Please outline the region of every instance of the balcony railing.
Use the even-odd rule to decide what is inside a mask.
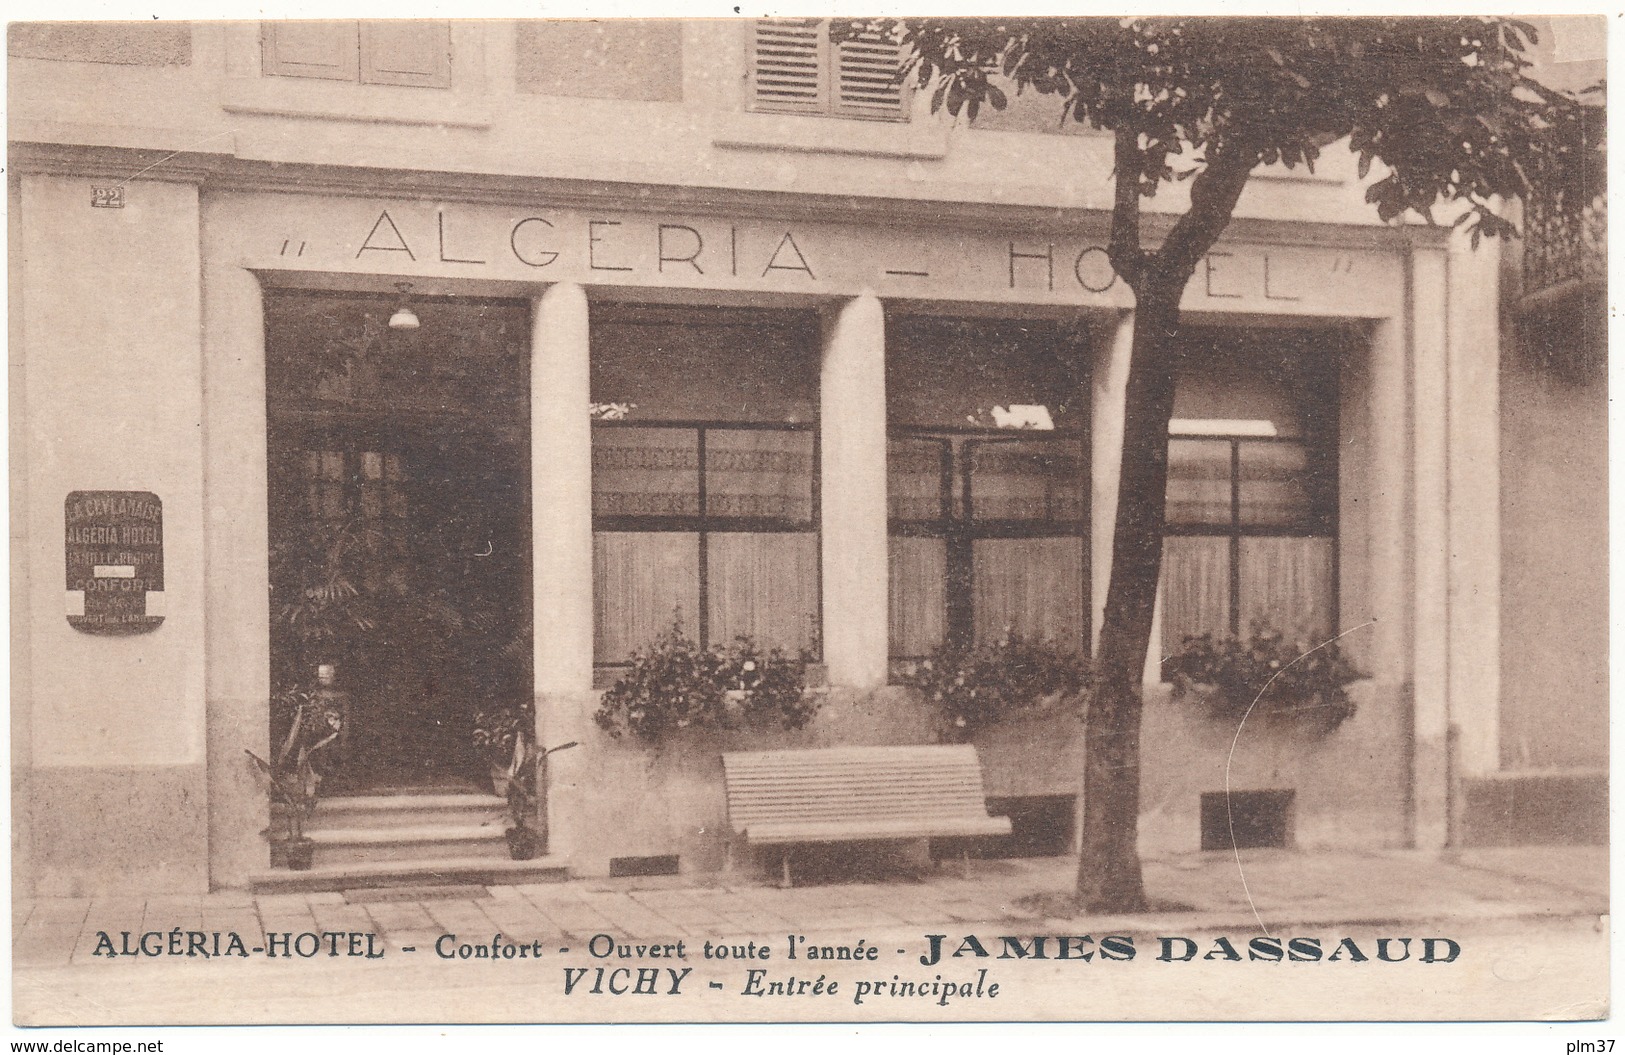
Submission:
[[[1529,308],[1547,307],[1580,291],[1601,289],[1605,285],[1607,260],[1606,227],[1606,201],[1599,179],[1593,194],[1592,182],[1582,177],[1578,182],[1570,171],[1568,180],[1538,169],[1530,175],[1534,190],[1524,199],[1523,306]],[[1583,193],[1588,200],[1578,200]]]

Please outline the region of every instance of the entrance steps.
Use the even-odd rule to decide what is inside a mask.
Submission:
[[[317,863],[308,871],[275,869],[250,876],[250,889],[256,893],[312,893],[386,887],[443,887],[455,885],[490,886],[561,882],[569,878],[567,865],[561,858],[545,857],[524,861],[489,858],[427,858],[403,862],[382,862],[348,865],[323,865],[318,847]]]
[[[562,862],[549,858],[521,861],[511,859],[505,834],[510,822],[506,800],[488,793],[446,791],[431,793],[391,793],[322,798],[305,824],[305,835],[315,844],[312,868],[301,872],[280,868],[250,878],[255,890],[309,891],[403,884],[543,882],[567,877]]]

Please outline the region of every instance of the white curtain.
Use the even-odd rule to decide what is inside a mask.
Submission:
[[[1223,537],[1198,536],[1169,536],[1164,542],[1162,585],[1162,647],[1165,655],[1177,651],[1186,637],[1208,632],[1221,636],[1229,632],[1230,539]]]
[[[975,638],[982,643],[997,640],[1009,629],[1031,640],[1050,640],[1063,647],[1083,649],[1083,539],[1076,537],[1018,539],[980,539],[973,542],[973,610]]]
[[[889,539],[889,599],[890,655],[902,657],[919,657],[927,655],[945,640],[947,616],[947,543],[942,538],[894,536]]]
[[[1267,537],[1241,538],[1240,612],[1242,632],[1247,632],[1255,621],[1265,622],[1296,639],[1323,641],[1337,623],[1336,614],[1332,611],[1334,543],[1329,538]]]
[[[812,514],[813,438],[810,432],[712,429],[706,432],[706,515],[716,516],[771,517],[810,522]]]
[[[670,629],[675,615],[680,609],[686,634],[697,640],[699,631],[698,534],[681,532],[601,532],[594,535],[594,561],[595,663],[625,663],[634,649],[645,648]]]
[[[593,429],[593,510],[595,516],[699,515],[697,433],[691,429],[601,427]]]
[[[781,647],[791,654],[812,645],[818,611],[818,539],[814,533],[717,533],[708,534],[708,580],[709,638],[712,643],[728,644],[739,634],[749,635],[763,648]]]

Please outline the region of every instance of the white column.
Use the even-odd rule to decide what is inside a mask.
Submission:
[[[245,747],[266,756],[269,736],[270,618],[266,603],[269,573],[265,550],[268,530],[265,322],[261,284],[251,271],[227,265],[221,245],[231,237],[207,219],[203,226],[205,258],[215,260],[203,281],[204,384],[209,396],[204,404],[206,534],[205,539],[205,678],[210,878],[219,885],[242,885],[250,873],[268,868],[268,843],[260,834],[269,822],[268,801],[256,774],[243,764]]]
[[[1459,776],[1483,775],[1499,769],[1500,615],[1499,404],[1499,239],[1485,239],[1475,251],[1465,235],[1453,236],[1449,262],[1449,433],[1450,637],[1449,715],[1458,732]]]
[[[824,317],[820,425],[823,634],[824,657],[831,685],[854,688],[883,687],[888,677],[889,621],[884,308],[876,295],[865,293],[829,310]]]
[[[1414,533],[1413,666],[1413,838],[1416,848],[1436,849],[1448,843],[1451,769],[1450,754],[1450,637],[1449,396],[1447,260],[1443,249],[1417,247],[1412,254],[1411,314],[1414,463],[1412,478],[1412,528]]]
[[[537,696],[589,693],[592,687],[593,641],[593,552],[591,502],[591,426],[588,412],[589,398],[588,302],[582,286],[559,282],[532,303],[531,425],[534,683]]]
[[[1384,319],[1373,328],[1369,346],[1367,416],[1360,433],[1369,450],[1366,495],[1354,494],[1356,501],[1364,497],[1369,510],[1364,528],[1369,557],[1361,572],[1369,607],[1354,614],[1344,611],[1344,629],[1366,618],[1374,619],[1369,649],[1360,648],[1376,681],[1403,690],[1410,682],[1411,668],[1409,532],[1410,465],[1409,460],[1409,362],[1404,318]]]

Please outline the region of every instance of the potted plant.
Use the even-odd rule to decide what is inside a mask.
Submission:
[[[480,709],[475,712],[472,739],[475,746],[486,760],[494,794],[500,797],[506,797],[511,776],[521,765],[529,747],[527,731],[531,723],[528,708],[499,705]]]
[[[729,646],[702,647],[684,633],[680,618],[661,638],[645,649],[634,652],[629,669],[605,692],[594,721],[615,739],[627,735],[653,743],[676,731],[691,728],[729,728],[742,724],[796,729],[805,726],[819,710],[820,701],[807,690],[806,675],[810,652],[793,659],[780,649],[762,649],[751,637],[740,635]]]
[[[277,709],[287,716],[289,727],[272,762],[251,751],[244,751],[267,779],[272,801],[283,807],[288,827],[284,848],[287,867],[293,870],[308,870],[313,862],[314,842],[304,835],[305,822],[314,810],[322,777],[314,763],[316,755],[337,741],[343,728],[342,713],[324,705],[324,701],[316,692],[295,688],[279,695]]]
[[[1353,665],[1333,642],[1315,647],[1306,642],[1289,639],[1285,633],[1266,624],[1255,624],[1246,638],[1205,634],[1186,637],[1180,649],[1163,662],[1163,677],[1174,685],[1174,698],[1196,697],[1205,700],[1213,716],[1238,723],[1255,713],[1267,720],[1291,719],[1327,733],[1354,715],[1356,708],[1346,686],[1368,676]]]
[[[1083,655],[1062,648],[1049,641],[1031,641],[1009,632],[996,642],[973,647],[940,646],[927,658],[905,669],[900,680],[918,689],[940,715],[942,739],[963,742],[978,730],[1022,715],[1058,713],[1082,714],[1086,692],[1092,681],[1091,665]]]
[[[541,791],[546,788],[548,758],[551,754],[577,746],[574,741],[543,750],[539,749],[525,736],[516,737],[516,747],[506,781],[506,796],[512,825],[505,832],[511,858],[515,860],[530,860],[535,858],[543,845],[543,839],[534,826],[541,801]]]

